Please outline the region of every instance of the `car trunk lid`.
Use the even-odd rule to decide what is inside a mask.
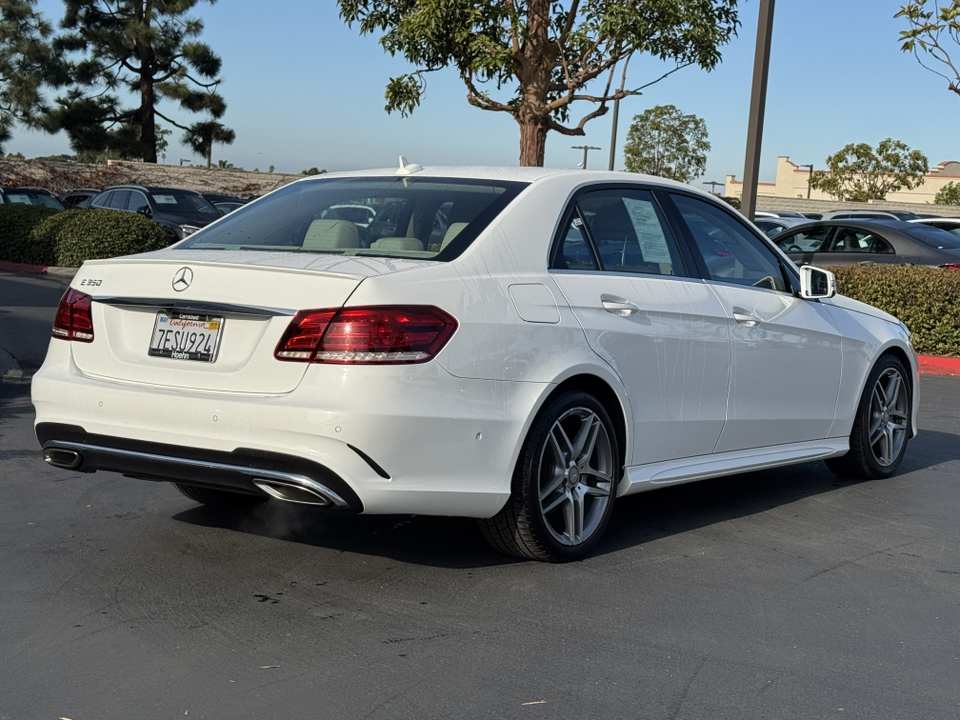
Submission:
[[[75,364],[86,375],[112,381],[144,384],[167,388],[257,394],[279,394],[293,391],[306,372],[307,364],[278,361],[273,352],[294,314],[300,309],[341,307],[364,278],[424,265],[417,261],[388,261],[288,253],[216,253],[176,250],[84,264],[71,286],[93,297],[94,342],[71,342]]]

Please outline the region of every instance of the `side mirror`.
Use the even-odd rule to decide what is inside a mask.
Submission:
[[[809,265],[806,265],[800,268],[800,296],[804,299],[830,298],[837,294],[835,275],[829,271]]]
[[[149,205],[144,205],[137,208],[136,212],[147,217],[152,217],[152,211]]]

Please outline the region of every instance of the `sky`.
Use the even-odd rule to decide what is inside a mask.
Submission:
[[[229,106],[221,122],[237,132],[234,144],[214,147],[213,162],[223,160],[242,168],[298,173],[313,166],[331,171],[395,166],[399,155],[422,165],[518,165],[520,129],[509,115],[476,109],[466,103],[466,90],[454,69],[429,74],[422,104],[408,117],[384,112],[384,90],[389,79],[412,69],[403,59],[384,53],[375,35],[362,36],[340,19],[335,0],[221,0],[212,5],[200,1],[191,13],[205,22],[201,38],[223,59],[220,91]],[[931,165],[960,158],[954,131],[960,96],[947,90],[947,81],[922,68],[913,56],[900,50],[899,34],[907,24],[893,16],[907,0],[780,0],[776,3],[759,180],[773,182],[777,156],[788,156],[794,163],[823,167],[826,157],[849,143],[875,144],[889,136],[925,153]],[[690,66],[621,103],[617,133],[615,169],[623,169],[622,147],[633,117],[654,106],[670,104],[705,121],[711,146],[705,174],[692,183],[723,182],[727,174],[743,177],[759,0],[741,0],[739,35],[721,49],[723,60],[711,73]],[[545,166],[575,168],[584,158],[575,145],[599,146],[587,157],[590,169],[608,168],[613,112],[587,123],[585,137],[548,133]],[[71,152],[66,136],[18,130],[5,149],[28,157]],[[634,56],[627,85],[640,86],[662,74],[664,66],[648,56]],[[203,162],[180,144],[176,131],[162,163]],[[38,0],[37,8],[56,26],[64,12],[61,0]],[[577,102],[570,115],[577,120],[593,106]],[[182,125],[193,121],[187,113],[171,109]]]

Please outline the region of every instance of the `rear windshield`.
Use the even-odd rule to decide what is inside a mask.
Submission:
[[[909,224],[907,228],[901,227],[897,227],[902,233],[931,247],[941,249],[960,249],[960,237],[949,231],[920,224]]]
[[[14,188],[5,190],[6,202],[14,204],[27,204],[48,207],[60,210],[65,209],[64,205],[54,196],[51,194],[27,188]]]
[[[524,187],[525,183],[513,182],[407,177],[377,177],[373,178],[326,178],[293,183],[250,205],[242,207],[180,244],[178,248],[281,251],[435,259],[445,261],[455,258]]]

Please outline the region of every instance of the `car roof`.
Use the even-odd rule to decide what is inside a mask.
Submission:
[[[6,192],[40,192],[52,195],[54,194],[50,190],[41,187],[23,186],[2,186],[0,189]]]
[[[195,194],[200,194],[199,192],[185,188],[154,186],[147,186],[135,184],[121,184],[107,187],[102,192],[121,189],[134,189],[146,191],[151,193],[164,192],[183,192]]]
[[[617,184],[628,183],[641,183],[683,190],[724,204],[717,196],[695,187],[667,178],[623,171],[609,171],[563,168],[500,166],[427,166],[402,175],[397,168],[385,168],[334,172],[300,178],[294,183],[322,182],[326,179],[358,177],[372,177],[470,179],[489,181],[520,182],[531,184],[547,181],[565,182],[571,186],[605,183]]]

